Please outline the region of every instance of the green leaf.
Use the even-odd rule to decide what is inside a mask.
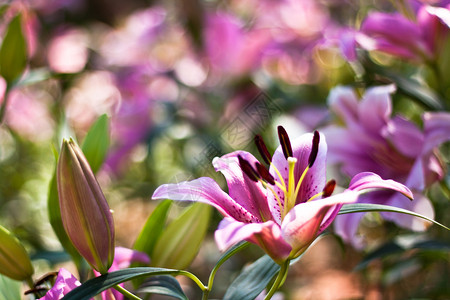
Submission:
[[[405,209],[387,205],[374,204],[364,203],[356,203],[352,204],[344,204],[338,214],[344,214],[362,212],[390,212],[401,213],[410,215],[421,218],[428,221],[440,226],[450,231],[450,228],[447,227],[432,219],[425,216]]]
[[[423,252],[431,251],[435,253],[437,250],[446,254],[450,251],[450,244],[445,242],[432,240],[421,240],[417,242],[413,243],[400,243],[399,240],[406,238],[403,236],[398,236],[395,241],[390,241],[384,244],[372,251],[367,254],[363,259],[355,268],[356,271],[366,268],[372,261],[385,258],[391,255],[400,254],[406,251],[411,250],[419,250]]]
[[[21,16],[20,14],[13,18],[9,25],[4,39],[3,40],[0,50],[0,74],[7,81],[8,85],[12,84],[16,80],[17,80],[24,70],[27,63],[27,53],[26,44],[21,25]]]
[[[143,267],[139,267],[137,268],[129,268],[105,274],[87,281],[80,286],[68,293],[63,299],[66,300],[87,300],[104,291],[120,283],[134,279],[147,276],[166,275],[179,275],[181,271],[177,270],[161,268]]]
[[[69,254],[79,270],[80,270],[82,263],[83,258],[81,256],[72,244],[63,226],[61,217],[59,201],[57,188],[56,173],[56,168],[55,168],[49,187],[47,203],[48,213],[50,223],[58,239],[63,247]]]
[[[0,300],[17,300],[21,299],[21,282],[19,281],[13,280],[5,276],[1,275],[0,276]]]
[[[138,251],[145,252],[149,257],[153,257],[153,251],[157,241],[163,231],[169,209],[173,201],[165,200],[158,204],[158,205],[149,217],[135,242],[133,248]]]
[[[156,276],[152,277],[145,281],[145,282],[137,291],[137,293],[145,293],[165,295],[182,300],[188,300],[187,296],[184,293],[178,281],[174,277],[165,275]]]
[[[98,119],[91,127],[84,140],[82,146],[82,150],[94,174],[98,171],[103,163],[109,148],[109,133],[108,118],[106,114],[102,114]]]
[[[223,299],[226,300],[253,300],[263,291],[272,279],[278,272],[280,270],[280,266],[273,261],[269,256],[265,255],[249,266],[245,268],[229,287]]]
[[[398,91],[409,97],[420,104],[428,109],[436,111],[444,109],[443,104],[443,100],[432,90],[422,85],[414,79],[408,78],[395,73],[371,61],[368,57],[363,55],[360,59],[363,64],[367,74],[370,76],[377,75],[394,83],[397,87]]]
[[[177,269],[184,269],[189,266],[192,261],[195,257],[199,249],[207,231],[211,214],[211,206],[201,203],[194,203],[186,209],[178,218],[168,225],[156,243],[153,252],[152,261],[152,265]]]
[[[389,255],[395,254],[402,253],[405,249],[396,243],[391,241],[379,247],[373,251],[367,254],[364,258],[355,268],[356,272],[365,268],[373,261],[377,259],[385,258]]]

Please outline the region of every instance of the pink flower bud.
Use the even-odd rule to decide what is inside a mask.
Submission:
[[[62,147],[58,163],[57,174],[57,179],[59,200],[63,225],[70,239],[74,246],[93,268],[101,273],[106,273],[111,266],[114,256],[114,228],[112,215],[110,209],[101,189],[86,159],[81,150],[72,139],[63,141]]]

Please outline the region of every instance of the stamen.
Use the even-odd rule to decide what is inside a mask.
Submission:
[[[282,126],[278,126],[278,134],[283,153],[286,159],[293,156],[293,153],[290,141],[288,135],[286,131]]]
[[[266,167],[259,163],[256,163],[256,165],[257,171],[262,179],[269,183],[269,184],[274,185],[275,183],[274,177],[271,175]]]
[[[272,160],[272,157],[267,148],[261,136],[260,135],[256,135],[254,139],[256,146],[258,150],[266,164],[270,164]]]
[[[326,198],[330,196],[333,192],[336,186],[336,182],[333,178],[332,180],[328,181],[325,186],[323,190],[323,193],[322,198]]]
[[[260,176],[258,172],[252,167],[250,163],[239,155],[238,154],[238,158],[239,164],[243,172],[253,181],[258,182],[260,178]]]
[[[313,165],[316,159],[318,152],[319,145],[320,139],[320,135],[318,131],[314,131],[314,135],[312,143],[312,147],[310,155],[308,161],[308,166],[311,168]]]

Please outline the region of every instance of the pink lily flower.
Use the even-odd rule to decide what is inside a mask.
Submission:
[[[390,95],[395,89],[394,85],[369,88],[360,101],[351,87],[337,87],[331,91],[328,100],[331,111],[343,122],[344,126],[332,125],[322,130],[330,143],[329,159],[332,164],[339,164],[341,172],[348,176],[354,176],[360,172],[367,171],[374,172],[383,177],[390,178],[403,184],[413,191],[415,200],[411,202],[405,201],[397,194],[387,191],[368,194],[359,198],[358,202],[373,203],[395,206],[416,212],[431,218],[434,218],[434,210],[430,200],[426,197],[424,192],[427,187],[443,178],[445,173],[442,161],[435,148],[445,142],[450,140],[450,114],[445,112],[433,113],[424,113],[423,118],[424,127],[422,131],[413,123],[400,116],[391,117],[392,109],[392,103]],[[339,216],[334,223],[336,231],[345,240],[352,243],[357,249],[364,246],[362,238],[356,234],[359,223],[364,214],[358,213]],[[383,217],[394,222],[399,226],[417,231],[424,231],[430,223],[408,215],[388,213],[380,213]]]
[[[153,199],[168,199],[204,202],[217,208],[225,216],[215,233],[215,239],[218,246],[222,251],[243,240],[253,243],[259,246],[278,263],[297,257],[306,250],[316,237],[326,229],[334,219],[343,204],[356,202],[360,193],[372,188],[385,188],[398,191],[411,198],[411,192],[401,184],[390,180],[384,180],[372,173],[361,173],[354,177],[348,189],[341,193],[331,196],[336,184],[333,179],[326,184],[326,158],[327,146],[324,136],[316,132],[302,135],[291,143],[285,129],[279,126],[278,131],[281,144],[271,157],[261,137],[257,136],[255,142],[263,158],[269,169],[258,161],[252,154],[244,151],[236,151],[213,160],[214,167],[224,175],[227,181],[229,194],[225,193],[213,179],[204,177],[192,181],[162,185],[153,194]]]
[[[46,295],[38,300],[57,300],[61,299],[68,293],[72,290],[81,285],[77,278],[73,275],[67,270],[63,268],[61,268],[58,273],[57,277],[53,286],[46,294]]]

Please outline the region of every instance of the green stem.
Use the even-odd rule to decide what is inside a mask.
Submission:
[[[127,299],[142,300],[141,298],[135,295],[127,290],[121,286],[117,284],[113,288],[125,296]]]
[[[290,260],[286,260],[281,266],[281,268],[274,282],[269,291],[264,299],[264,300],[268,300],[272,298],[272,297],[275,293],[283,284],[287,276],[288,271],[289,267]]]
[[[235,254],[248,246],[249,244],[248,242],[244,242],[239,244],[232,248],[221,257],[212,270],[209,277],[208,284],[203,294],[202,300],[204,300],[208,299],[209,292],[212,290],[213,283],[214,281],[215,275],[222,264]]]
[[[189,278],[195,282],[199,287],[202,291],[203,292],[204,292],[208,289],[207,288],[200,280],[200,279],[193,274],[187,271],[181,270],[177,272],[178,274],[179,275],[185,276]],[[176,276],[177,274],[172,274]]]

